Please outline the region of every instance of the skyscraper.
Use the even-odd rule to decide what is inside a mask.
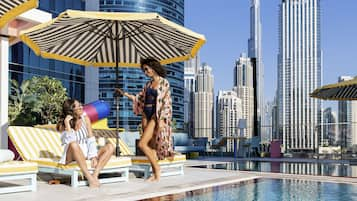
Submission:
[[[337,135],[338,133],[337,128],[338,128],[336,124],[337,122],[337,115],[332,111],[331,107],[327,108],[323,111],[323,124],[324,122],[323,129],[323,133],[322,137],[323,141],[322,144],[326,144],[330,146],[335,145],[339,145],[339,143],[337,143],[338,136]]]
[[[196,89],[194,95],[194,137],[207,137],[209,141],[212,139],[214,130],[214,89],[214,78],[212,74],[212,68],[207,65],[208,64],[203,64],[197,73],[196,78]]]
[[[244,131],[244,136],[249,139],[253,137],[254,135],[254,102],[253,73],[253,66],[250,58],[243,53],[237,61],[234,70],[234,87],[233,89],[236,93],[238,98],[240,98],[242,107],[240,109],[242,112],[242,119],[246,119],[247,123],[247,127]]]
[[[184,25],[184,0],[173,0],[169,1],[155,0],[148,0],[144,1],[136,0],[100,0],[99,5],[100,7],[100,11],[115,12],[156,12],[168,19],[180,25]],[[165,66],[168,72],[167,77],[170,83],[173,106],[173,120],[176,129],[182,130],[184,126],[184,67],[183,62],[169,64]],[[114,99],[113,93],[116,81],[114,68],[99,68],[99,97],[109,103],[113,103],[108,123],[113,128],[116,124],[116,117]],[[141,71],[141,69],[129,68],[120,68],[119,73],[119,87],[131,94],[137,94],[148,80]],[[119,125],[129,130],[136,130],[138,125],[141,123],[141,118],[133,114],[132,109],[132,102],[125,98],[120,98],[119,105]]]
[[[278,104],[278,99],[277,95],[275,95],[272,107],[272,136],[272,140],[281,139],[283,138],[281,137],[283,136],[279,135],[283,133],[279,133],[279,127]],[[275,94],[277,94],[276,92]]]
[[[239,128],[237,127],[239,119],[243,118],[242,117],[242,109],[241,111],[242,106],[241,99],[237,97],[236,91],[219,91],[217,101],[217,121],[218,133],[219,137],[238,137],[239,132]],[[226,152],[234,152],[234,143],[233,139],[228,139],[226,146]]]
[[[357,101],[339,101],[338,104],[338,114],[339,126],[341,145],[344,147],[349,147],[354,144],[357,144]],[[340,76],[338,79],[339,82],[341,82],[353,79],[353,77],[351,76]]]
[[[310,98],[309,94],[315,89],[321,86],[321,76],[322,62],[320,38],[320,0],[283,0],[280,5],[279,28],[279,43],[278,66],[278,95],[279,125],[279,130],[282,134],[282,140],[285,151],[315,151],[319,143],[320,127],[322,122],[321,113],[321,101],[318,99]]]
[[[273,138],[272,125],[274,116],[273,113],[273,108],[275,107],[274,102],[275,101],[269,101],[264,105],[264,109],[262,112],[263,120],[261,129],[262,133],[261,138],[262,141],[269,142],[275,138]]]
[[[256,81],[257,111],[257,128],[258,130],[253,133],[254,136],[261,135],[262,129],[261,130],[262,123],[264,103],[264,68],[262,58],[261,29],[260,2],[260,0],[251,0],[250,13],[250,37],[248,41],[248,58],[256,58],[256,65],[255,69],[256,73],[256,77],[257,83]]]
[[[188,61],[184,62],[184,115],[185,131],[188,132],[189,136],[193,136],[194,116],[194,94],[196,87],[196,75],[200,65],[200,61],[199,56],[196,56],[196,57]]]

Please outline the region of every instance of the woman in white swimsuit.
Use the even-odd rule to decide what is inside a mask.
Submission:
[[[113,154],[114,150],[114,146],[109,143],[103,147],[98,151],[96,141],[92,131],[90,119],[83,113],[83,109],[81,104],[77,100],[73,99],[67,99],[63,105],[62,111],[62,115],[57,125],[57,130],[62,132],[61,139],[62,143],[64,146],[64,151],[60,160],[60,163],[64,164],[68,164],[74,161],[76,161],[87,179],[90,187],[99,187],[100,184],[98,178],[99,174],[101,170],[109,160]],[[93,174],[90,174],[87,167],[86,162],[87,159],[91,160],[91,164],[92,168],[95,168]]]

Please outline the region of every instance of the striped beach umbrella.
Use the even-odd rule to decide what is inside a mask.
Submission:
[[[50,22],[36,26],[28,30],[21,32],[20,38],[39,55],[45,58],[55,59],[87,66],[108,67],[116,67],[117,65],[125,67],[140,67],[140,58],[154,57],[164,64],[187,60],[195,56],[199,48],[204,44],[205,40],[204,36],[196,33],[186,28],[172,22],[155,13],[129,13],[107,12],[95,12],[67,10]]]
[[[349,100],[357,100],[357,77],[354,78],[354,79],[327,85],[323,86],[322,87],[315,90],[310,95],[311,97],[318,98],[326,100],[338,100],[342,101]]]
[[[102,67],[116,67],[116,88],[119,84],[119,67],[140,67],[140,59],[149,57],[153,57],[161,62],[161,64],[167,64],[187,60],[196,56],[199,49],[205,42],[205,37],[186,28],[170,21],[162,17],[156,13],[131,13],[109,12],[96,12],[67,10],[51,21],[34,27],[20,33],[21,40],[34,50],[35,53],[45,58],[55,59],[87,66]],[[116,100],[117,142],[117,148],[116,155],[119,156],[119,102],[119,96]]]
[[[38,6],[38,0],[1,0],[0,3],[0,29],[17,16],[30,9],[35,8]]]

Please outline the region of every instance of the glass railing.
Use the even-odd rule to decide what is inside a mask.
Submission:
[[[231,156],[234,154],[239,157],[270,157],[270,153],[276,149],[276,144],[272,148],[272,141],[279,143],[278,149],[280,149],[281,157],[290,157],[320,159],[330,159],[357,160],[357,122],[341,122],[337,123],[326,123],[311,125],[296,125],[282,126],[262,125],[258,136],[252,127],[241,129],[237,127],[213,128],[195,128],[187,126],[185,130],[192,138],[207,137],[209,138],[207,149],[208,154],[218,152],[222,155]]]

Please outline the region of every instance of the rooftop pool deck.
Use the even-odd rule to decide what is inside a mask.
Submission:
[[[221,169],[195,168],[191,166],[217,164],[222,163],[233,162],[233,158],[208,157],[197,160],[187,160],[184,170],[185,175],[179,176],[162,177],[159,182],[147,182],[140,178],[136,178],[132,174],[128,182],[124,182],[108,184],[103,184],[99,189],[92,189],[85,187],[73,188],[67,184],[50,185],[46,182],[52,178],[47,174],[39,174],[38,188],[36,192],[27,192],[6,194],[0,195],[0,200],[5,200],[10,201],[14,200],[19,201],[38,201],[43,200],[60,201],[64,200],[68,201],[93,200],[109,201],[116,200],[142,200],[155,197],[181,193],[189,191],[235,183],[257,179],[290,179],[305,180],[323,182],[329,182],[349,184],[353,184],[357,185],[357,178],[347,177],[316,176],[312,175],[302,175],[264,172],[225,170]],[[0,183],[0,186],[7,184]]]

